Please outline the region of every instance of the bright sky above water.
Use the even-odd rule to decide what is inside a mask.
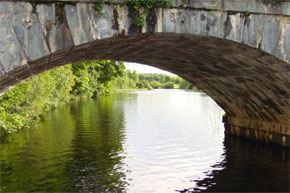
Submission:
[[[164,74],[173,76],[177,76],[176,75],[166,71],[153,67],[146,65],[135,63],[133,63],[125,62],[126,69],[134,71],[132,70],[134,70],[139,74],[145,73],[160,74]]]

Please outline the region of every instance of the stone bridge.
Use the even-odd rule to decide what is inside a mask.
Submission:
[[[290,47],[290,1],[284,0],[174,0],[169,8],[156,7],[150,10],[146,20],[146,26],[140,27],[136,22],[139,12],[129,5],[122,5],[122,0],[104,0],[102,15],[94,8],[101,0],[52,0],[48,1],[40,0],[18,0],[10,1],[0,1],[0,93],[4,92],[12,86],[34,75],[65,64],[88,60],[108,59],[142,63],[175,73],[196,85],[211,97],[227,112],[224,118],[226,133],[249,137],[267,142],[273,142],[285,146],[289,146],[290,127],[290,103],[289,99],[290,79],[289,75]]]

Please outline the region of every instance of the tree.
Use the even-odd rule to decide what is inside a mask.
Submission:
[[[174,83],[170,82],[166,82],[168,83],[165,83],[163,87],[166,89],[173,89],[174,87]]]
[[[136,85],[136,87],[140,89],[144,88],[144,84],[141,82],[137,82]]]

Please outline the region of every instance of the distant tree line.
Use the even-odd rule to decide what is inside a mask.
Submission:
[[[125,89],[146,89],[150,90],[155,89],[171,89],[175,88],[182,89],[190,89],[199,90],[194,85],[179,77],[171,76],[163,74],[138,74],[134,71],[126,70],[121,77],[120,77],[112,82],[114,88]]]
[[[181,78],[159,74],[138,74],[134,71],[126,71],[124,63],[110,60],[103,60],[99,61],[93,61],[77,63],[60,67],[54,69],[35,76],[15,86],[0,97],[0,137],[17,131],[22,128],[32,127],[37,124],[39,118],[42,113],[63,104],[67,103],[72,100],[79,98],[93,97],[110,93],[113,89],[144,89],[167,88],[171,88],[194,89],[194,86]]]

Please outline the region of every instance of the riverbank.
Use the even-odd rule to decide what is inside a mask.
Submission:
[[[134,71],[126,71],[123,62],[119,62],[106,60],[100,61],[92,61],[63,66],[40,74],[35,76],[30,79],[19,84],[4,94],[0,96],[0,138],[16,132],[21,129],[25,128],[34,127],[37,125],[40,115],[45,112],[79,98],[87,98],[96,97],[123,90],[149,90],[161,88],[171,89],[173,88],[196,89],[193,85],[184,80],[179,77],[175,77],[162,74],[138,74]]]
[[[17,85],[13,88],[0,96],[0,136],[6,136],[24,128],[35,127],[39,119],[40,114],[76,99],[79,97],[93,97],[109,93],[110,91],[110,83],[112,80],[121,76],[125,69],[124,65],[125,64],[113,61],[106,60],[102,61],[96,61],[72,64],[60,67],[37,75]]]

